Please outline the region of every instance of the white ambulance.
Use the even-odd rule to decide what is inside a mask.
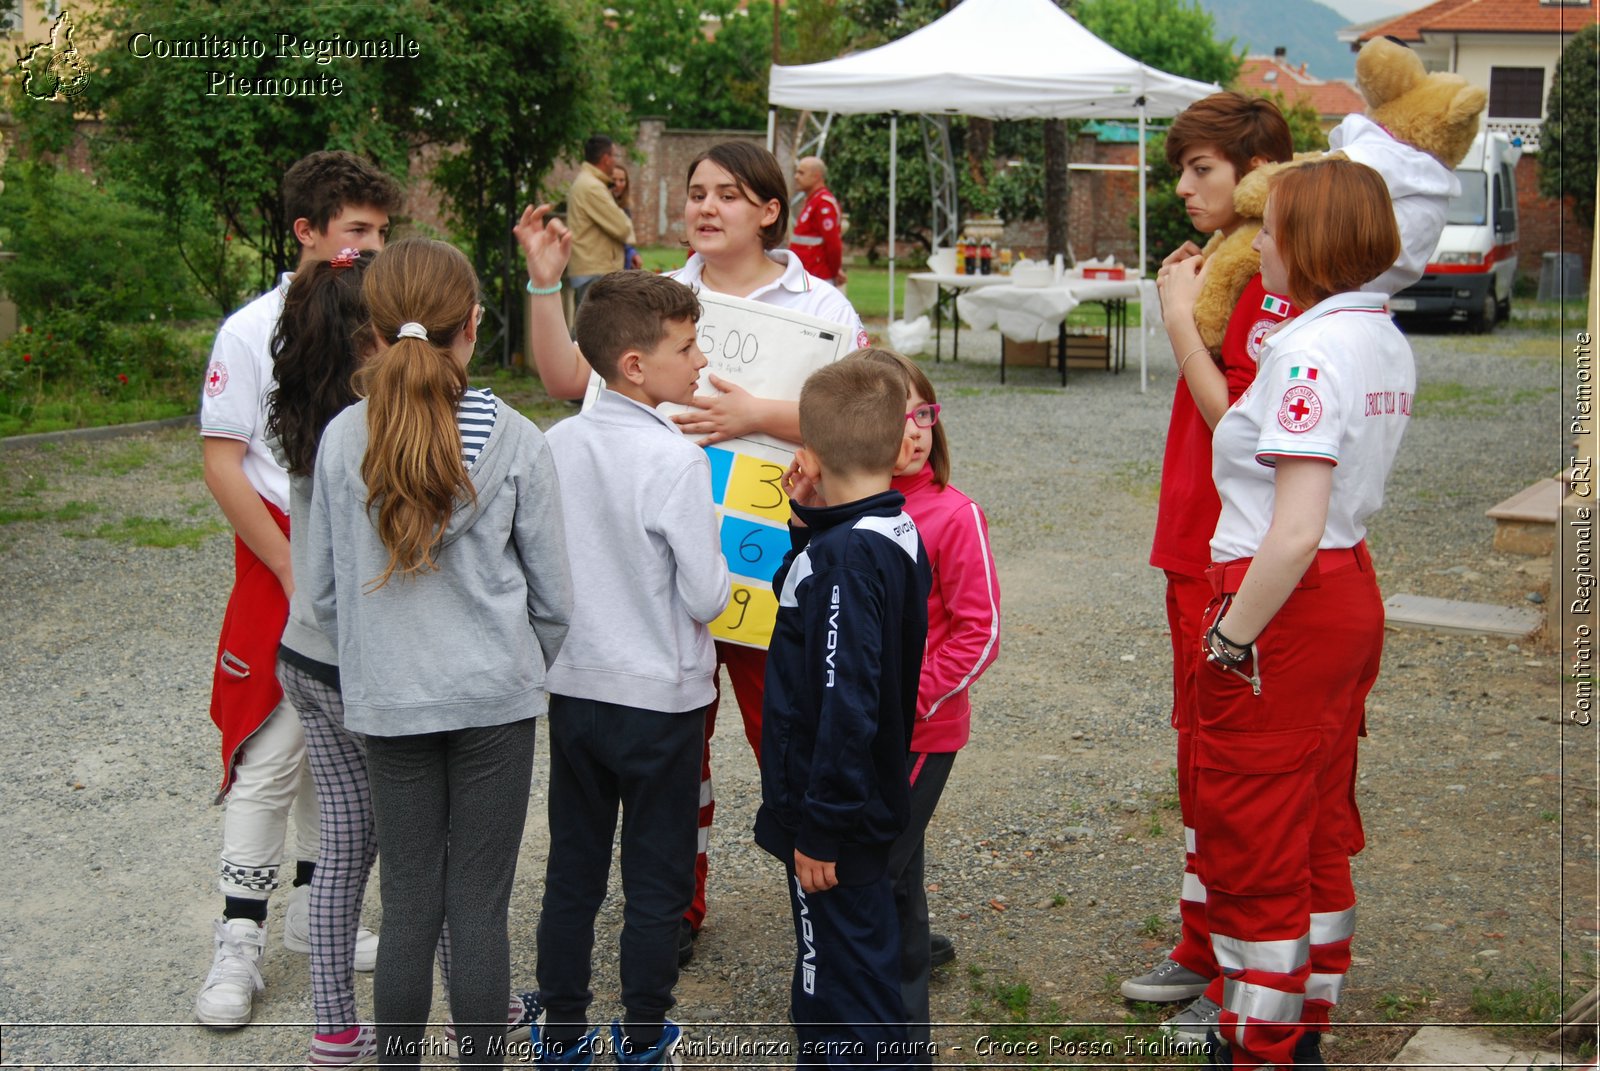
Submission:
[[[1421,280],[1391,298],[1390,310],[1405,317],[1449,318],[1453,322],[1464,322],[1472,332],[1487,332],[1509,316],[1511,294],[1517,266],[1518,215],[1514,168],[1522,151],[1502,132],[1480,132],[1456,171],[1462,193],[1450,202],[1447,220],[1436,249]]]

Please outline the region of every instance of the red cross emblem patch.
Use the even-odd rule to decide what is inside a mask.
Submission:
[[[226,366],[222,363],[214,361],[209,365],[205,379],[205,393],[212,398],[221,394],[225,388],[229,377]]]
[[[1280,321],[1268,319],[1261,319],[1252,325],[1249,331],[1246,342],[1247,352],[1252,359],[1258,359],[1267,337]]]
[[[1286,390],[1277,415],[1280,425],[1292,433],[1304,433],[1314,427],[1319,420],[1322,412],[1322,403],[1313,389],[1306,386],[1293,386]]]

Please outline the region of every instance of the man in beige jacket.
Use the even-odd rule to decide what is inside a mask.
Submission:
[[[611,195],[612,172],[616,155],[616,143],[605,135],[594,135],[587,139],[584,148],[585,162],[570,186],[567,199],[567,224],[573,236],[568,272],[573,291],[574,307],[580,304],[588,285],[600,276],[623,268],[624,246],[635,244],[632,222]]]

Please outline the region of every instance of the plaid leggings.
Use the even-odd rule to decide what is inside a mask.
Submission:
[[[303,726],[309,767],[316,786],[321,830],[319,857],[310,888],[311,978],[317,1033],[337,1033],[358,1025],[353,979],[353,958],[364,892],[377,850],[364,742],[345,728],[341,693],[282,659],[277,664],[278,677]]]

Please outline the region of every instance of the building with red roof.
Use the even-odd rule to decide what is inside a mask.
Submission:
[[[1305,63],[1295,65],[1288,62],[1286,49],[1279,47],[1271,57],[1250,54],[1244,60],[1232,87],[1246,93],[1281,94],[1284,102],[1291,107],[1304,102],[1318,114],[1324,132],[1328,131],[1350,113],[1364,111],[1365,103],[1358,90],[1351,83],[1340,80],[1323,80],[1307,72]]]

